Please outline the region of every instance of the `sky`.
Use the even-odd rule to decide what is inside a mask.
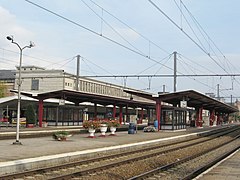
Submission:
[[[23,65],[32,65],[52,69],[61,69],[72,74],[76,74],[76,56],[81,55],[80,76],[127,76],[125,77],[91,77],[96,79],[153,93],[162,92],[164,87],[166,92],[174,92],[173,76],[159,77],[163,75],[173,75],[174,59],[173,52],[177,51],[177,75],[183,75],[177,78],[177,91],[193,89],[202,93],[217,93],[229,103],[231,95],[234,102],[240,95],[240,77],[231,75],[239,75],[240,41],[239,34],[240,30],[239,15],[240,0],[203,0],[199,1],[185,0],[76,0],[0,0],[0,69],[15,69],[19,64],[19,48],[6,39],[10,34],[21,47],[28,45],[31,40],[36,47],[23,49]]]

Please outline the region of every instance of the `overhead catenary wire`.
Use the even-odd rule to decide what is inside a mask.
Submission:
[[[24,57],[28,57],[37,61],[38,62],[40,61],[38,60],[49,63],[45,66],[42,68],[50,67],[52,65],[61,65],[61,63],[67,61],[73,57],[71,57],[60,61],[56,61],[56,60],[55,58],[54,63],[52,60],[48,60],[41,58],[32,56],[25,54],[23,54]],[[8,49],[2,48],[0,47],[1,50],[16,54],[20,55],[19,54],[19,52],[13,51]],[[16,63],[16,61],[12,60],[11,61]]]
[[[143,52],[136,47],[125,38],[120,34],[122,33],[120,33],[112,26],[106,21],[105,20],[105,19],[98,14],[97,15],[96,11],[92,10],[94,9],[92,8],[83,0],[81,0],[95,15],[101,19],[101,22],[103,22],[109,27],[122,39],[133,48],[137,51],[141,53],[141,54],[145,54]],[[101,35],[103,35],[103,32],[101,32]]]
[[[220,53],[223,57],[225,59],[229,61],[227,62],[230,62],[230,64],[234,67],[236,66],[233,66],[229,60],[227,57],[226,59],[226,57],[220,49],[216,44],[210,37],[206,31],[205,31],[201,25],[196,19],[187,7],[182,1],[183,0],[180,0],[182,5],[183,5],[186,10],[190,15],[192,18],[196,23],[202,31],[204,33],[214,46]]]
[[[129,25],[122,20],[117,17],[107,10],[105,9],[101,6],[92,0],[90,0],[93,4],[100,8],[105,12],[118,21],[122,24],[124,25],[140,36],[148,42],[154,45],[162,51],[166,53],[166,54],[170,54],[171,53],[161,47],[157,44],[142,34],[137,31]]]
[[[177,3],[176,0],[174,0],[174,1],[176,5],[180,11],[181,13],[181,17],[183,17],[191,30],[197,39],[203,49],[207,52],[207,51],[200,39],[197,35],[197,34],[193,28],[190,24],[183,12],[181,8]],[[182,28],[181,28],[183,31],[183,26],[181,25]]]
[[[152,61],[157,62],[156,60],[150,57],[149,56],[142,53],[140,53],[137,51],[114,40],[106,36],[104,36],[91,29],[84,26],[82,26],[82,25],[67,18],[58,14],[40,6],[43,10],[46,10],[51,13],[63,19],[67,20],[67,21],[87,30],[96,35],[101,36],[101,37],[106,39],[126,49],[131,51],[144,57]],[[171,70],[173,69],[163,64],[158,63],[161,65]],[[32,2],[28,0],[24,0],[27,1],[25,2],[32,3]],[[34,3],[32,4],[36,6],[36,4]],[[39,5],[38,6],[39,8]]]
[[[186,6],[182,1],[183,0],[180,0],[181,5],[183,5],[183,6],[192,19],[202,36],[204,38],[207,43],[209,47],[209,54],[211,54],[210,51],[211,50],[218,60],[219,60],[223,65],[225,61],[226,63],[226,60],[231,64],[229,60],[227,59],[226,58],[226,57],[220,49],[221,48],[217,47],[216,43],[214,42],[203,28],[199,22],[197,20]],[[214,49],[212,48],[211,43],[213,44],[216,49],[220,52],[223,57],[223,62],[221,62],[221,60],[218,56]],[[174,0],[176,5],[178,6],[179,10],[181,8],[177,5],[176,1],[177,0]],[[231,69],[228,63],[227,64],[230,71],[231,71]],[[186,17],[185,20],[187,21]],[[181,13],[183,13],[182,10]]]
[[[107,40],[128,50],[145,58],[161,65],[167,68],[168,69],[173,70],[173,68],[169,67],[168,66],[157,61],[157,60],[150,57],[149,56],[135,50],[130,48],[130,47],[124,45],[106,36],[100,34],[95,31],[80,24],[76,22],[53,11],[48,9],[33,2],[29,0],[23,0],[37,7],[54,15],[73,24],[90,32]]]
[[[229,59],[225,56],[221,50],[212,39],[204,29],[194,16],[183,2],[184,1],[180,0],[180,3],[188,13],[192,19],[195,23],[199,30],[199,31],[202,35],[206,41],[209,45],[209,47],[213,52],[215,55],[219,60],[220,62],[220,59],[210,44],[210,41],[214,47],[219,51],[223,58],[223,63],[221,64],[227,63],[228,68],[230,71],[232,73],[231,68],[235,68],[234,69],[238,71],[239,67],[238,69],[235,64],[234,66]],[[231,67],[230,69],[229,63],[231,66]],[[182,14],[182,9],[181,12]]]
[[[160,12],[173,24],[181,31],[198,47],[207,55],[223,70],[227,73],[228,73],[213,57],[200,45],[187,33],[174,21],[163,11],[152,1],[151,0],[147,0]]]

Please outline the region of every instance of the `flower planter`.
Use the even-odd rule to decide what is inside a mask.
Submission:
[[[100,129],[101,133],[100,137],[106,137],[107,128],[108,128],[106,124],[101,124],[101,125]]]
[[[34,124],[27,124],[27,128],[34,128]]]
[[[47,122],[43,122],[42,125],[42,127],[47,127],[48,125],[48,123]]]
[[[111,136],[115,136],[116,134],[115,135],[116,129],[116,127],[110,127],[111,134],[109,135]]]
[[[88,129],[89,135],[88,137],[91,138],[95,138],[95,133],[96,129],[90,128]]]

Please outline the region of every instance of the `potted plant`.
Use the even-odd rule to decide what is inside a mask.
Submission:
[[[47,127],[48,125],[49,124],[45,121],[42,122],[42,127]]]
[[[56,131],[58,132],[54,132],[53,137],[55,140],[62,141],[66,141],[68,137],[69,137],[73,136],[67,131]]]
[[[97,129],[100,127],[100,122],[98,121],[89,120],[88,122],[87,120],[83,122],[83,126],[86,130],[87,128],[90,134],[88,137],[93,138],[96,136],[94,134],[96,130]]]
[[[116,128],[120,126],[120,124],[118,120],[110,120],[108,124],[108,125],[110,128],[111,134],[109,135],[116,135],[115,132],[116,132]]]
[[[100,137],[106,137],[106,134],[108,126],[109,121],[107,120],[101,120],[100,123],[100,129],[101,133]]]
[[[29,104],[27,107],[25,114],[26,118],[26,126],[29,127],[34,127],[34,125],[36,121],[36,117],[35,110],[32,104]]]

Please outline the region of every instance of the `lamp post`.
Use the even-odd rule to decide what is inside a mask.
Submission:
[[[34,45],[31,41],[30,44],[30,45],[22,47],[17,43],[13,40],[13,36],[7,36],[6,38],[10,41],[12,42],[10,43],[16,44],[20,50],[20,58],[19,71],[18,84],[17,82],[18,86],[18,95],[17,112],[17,124],[16,137],[16,141],[12,143],[15,144],[19,145],[23,144],[19,141],[19,135],[20,119],[20,110],[21,94],[21,75],[22,59],[22,51],[26,48],[30,48],[34,47]]]

